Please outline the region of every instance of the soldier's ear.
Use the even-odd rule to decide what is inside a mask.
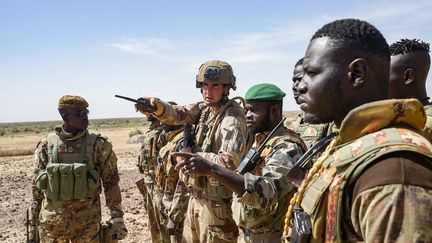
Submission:
[[[362,86],[363,84],[366,80],[368,73],[368,65],[365,59],[363,58],[357,58],[350,63],[348,67],[348,77],[351,83],[352,87],[356,88]]]
[[[407,85],[412,84],[414,82],[416,74],[414,69],[410,68],[409,68],[405,70],[404,75],[404,83]]]

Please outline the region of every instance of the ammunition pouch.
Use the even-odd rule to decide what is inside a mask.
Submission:
[[[47,199],[54,201],[66,201],[74,199],[79,199],[92,198],[95,194],[99,194],[101,192],[100,171],[98,167],[94,167],[93,169],[88,169],[86,164],[76,163],[71,164],[55,163],[49,163],[46,168],[40,172],[36,179],[36,186],[43,191]]]

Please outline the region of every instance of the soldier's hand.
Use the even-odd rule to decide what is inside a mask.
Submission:
[[[147,101],[150,105],[150,106],[155,108],[155,110],[154,112],[150,112],[148,111],[149,107],[144,106],[140,104],[135,104],[136,111],[148,116],[153,114],[157,116],[159,116],[163,114],[164,110],[164,105],[162,101],[157,98],[153,97],[143,97],[138,99],[138,100]]]
[[[166,228],[168,232],[168,233],[173,232],[176,227],[176,223],[171,220],[169,220],[166,226]]]
[[[214,163],[208,160],[197,154],[184,152],[176,152],[171,154],[173,156],[178,156],[186,158],[185,160],[179,162],[176,166],[177,170],[181,169],[184,174],[189,175],[191,174],[196,175],[211,175],[211,167]]]
[[[114,239],[121,240],[125,239],[128,233],[128,231],[124,223],[124,222],[123,218],[113,218],[110,223],[112,224],[111,230],[110,230],[112,238]]]

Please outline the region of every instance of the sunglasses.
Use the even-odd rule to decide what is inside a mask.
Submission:
[[[88,116],[89,112],[89,110],[87,109],[82,109],[84,110],[78,110],[69,112],[67,113],[74,116],[81,117]]]

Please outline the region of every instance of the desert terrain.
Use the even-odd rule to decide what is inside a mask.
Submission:
[[[23,156],[18,156],[0,157],[0,183],[1,187],[0,198],[0,214],[3,218],[0,222],[0,242],[25,242],[26,238],[25,226],[26,216],[26,209],[30,206],[31,192],[30,186],[33,167],[33,155],[27,155]],[[128,238],[122,242],[151,242],[148,228],[147,227],[147,218],[143,206],[143,199],[134,183],[141,177],[135,165],[138,150],[140,145],[127,143],[129,136],[128,134],[133,128],[121,128],[119,129],[103,129],[96,132],[108,137],[118,157],[118,165],[121,179],[120,184],[123,200],[123,205],[125,213],[124,217],[129,233]],[[37,143],[44,135],[32,135],[18,136],[8,137],[4,136],[0,137],[0,151],[15,149],[24,150],[29,150],[34,149]],[[104,214],[104,220],[108,220],[106,207],[103,208]],[[102,196],[102,202],[104,205],[104,199]]]
[[[31,194],[31,178],[33,170],[33,152],[39,140],[45,136],[57,122],[41,122],[37,123],[18,123],[0,124],[0,211],[1,218],[0,223],[0,242],[25,242],[26,238],[25,224],[26,218],[26,211],[30,204]],[[143,199],[134,182],[142,178],[136,167],[137,154],[140,144],[136,143],[129,143],[131,133],[144,132],[146,128],[141,119],[107,119],[91,121],[90,131],[102,134],[113,144],[113,148],[118,158],[118,165],[121,179],[120,184],[123,199],[124,217],[129,233],[128,237],[122,242],[151,242],[148,221],[143,205]],[[285,123],[288,128],[299,112],[285,112],[287,119]],[[104,206],[105,201],[102,194],[103,221],[108,220],[107,210]]]

